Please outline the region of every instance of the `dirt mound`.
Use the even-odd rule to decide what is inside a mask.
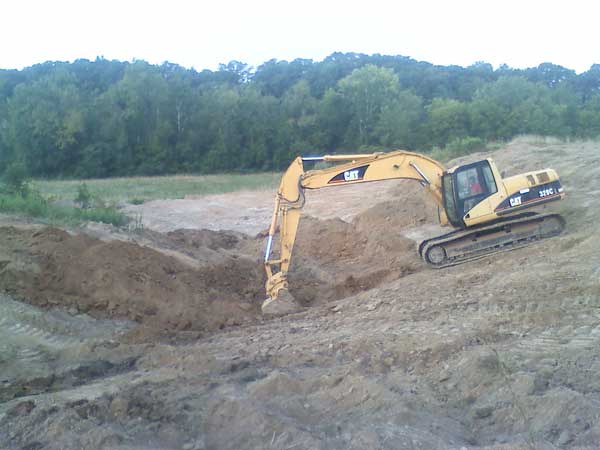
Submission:
[[[355,217],[353,222],[360,231],[372,234],[382,233],[387,237],[400,230],[421,225],[425,223],[439,223],[437,205],[428,193],[418,184],[411,181],[403,180],[389,191],[395,198],[377,204]]]
[[[250,257],[222,249],[219,244],[229,248],[236,238],[223,233],[214,232],[198,233],[196,241],[182,234],[172,236],[173,249],[182,238],[195,258],[187,257],[174,251],[170,254],[130,242],[114,241],[105,242],[85,235],[71,235],[64,231],[52,228],[35,231],[5,228],[0,231],[0,245],[3,249],[0,280],[3,289],[14,296],[42,306],[61,305],[99,317],[115,317],[132,319],[159,330],[187,330],[206,331],[255,319],[263,295],[264,281],[261,265]],[[199,245],[190,245],[189,239]]]
[[[311,217],[304,217],[300,225],[292,264],[289,275],[290,291],[295,298],[304,304],[317,304],[341,298],[373,288],[383,283],[392,281],[412,273],[422,270],[423,266],[418,256],[415,242],[401,235],[401,230],[431,220],[432,213],[420,205],[407,203],[403,200],[392,200],[377,205],[356,216],[351,223],[336,219],[321,220]]]

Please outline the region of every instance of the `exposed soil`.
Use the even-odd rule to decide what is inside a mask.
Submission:
[[[15,298],[23,298],[38,306],[60,305],[101,318],[118,318],[135,320],[154,330],[161,331],[186,330],[209,331],[250,320],[258,313],[258,302],[264,295],[264,273],[256,260],[231,250],[238,238],[231,234],[215,232],[194,232],[191,236],[184,233],[171,233],[165,237],[165,243],[174,246],[186,246],[193,257],[175,253],[167,254],[148,247],[116,240],[105,242],[82,234],[72,235],[62,230],[49,228],[33,231],[10,227],[0,230],[0,246],[3,250],[5,265],[0,275],[0,281],[6,292]]]
[[[141,217],[146,228],[161,232],[166,232],[183,229],[231,230],[251,235],[255,235],[268,229],[273,209],[275,191],[248,191],[211,195],[201,197],[189,196],[184,199],[170,200],[158,200],[147,202],[141,205],[128,205],[124,211],[134,216]],[[419,189],[410,182],[392,180],[384,182],[344,186],[338,188],[306,191],[307,202],[303,213],[325,219],[338,217],[348,222],[359,213],[385,199],[393,199],[407,188],[413,192]]]
[[[417,241],[436,233],[437,211],[415,183],[392,182],[310,192],[299,234],[289,279],[291,293],[307,307],[301,313],[265,320],[259,312],[264,295],[263,238],[256,235],[268,226],[273,192],[258,192],[152,203],[135,208],[147,220],[144,232],[128,233],[94,225],[69,231],[14,223],[0,228],[0,286],[6,294],[0,301],[0,448],[177,449],[596,449],[600,440],[600,245],[598,241],[600,149],[597,143],[565,143],[533,138],[516,140],[491,155],[508,175],[544,167],[557,168],[569,197],[558,206],[569,226],[561,237],[482,260],[438,271],[424,267],[416,254]],[[195,214],[191,228],[181,229],[182,207]],[[162,211],[162,222],[151,219]]]

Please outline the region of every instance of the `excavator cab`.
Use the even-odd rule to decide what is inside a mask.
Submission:
[[[497,192],[497,185],[490,164],[488,160],[482,160],[477,162],[458,167],[452,171],[444,173],[442,177],[443,195],[444,205],[448,219],[453,226],[459,228],[465,228],[466,226],[463,219],[473,207],[491,195]]]

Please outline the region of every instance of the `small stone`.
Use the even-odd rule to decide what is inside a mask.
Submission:
[[[447,372],[442,372],[439,377],[438,381],[441,382],[447,381],[450,377],[449,373]]]
[[[129,408],[129,403],[126,399],[119,397],[115,397],[111,402],[110,406],[110,410],[112,414],[116,417],[125,417]]]
[[[379,302],[375,302],[377,303],[372,303],[367,305],[367,309],[368,311],[372,311],[379,307],[381,303]]]
[[[35,404],[33,401],[29,400],[28,401],[24,401],[19,403],[9,411],[8,411],[7,415],[12,416],[22,416],[27,415],[35,408]]]
[[[475,412],[475,417],[479,419],[482,419],[491,416],[494,410],[494,408],[490,406],[486,407],[484,407],[478,408]]]
[[[564,430],[560,435],[558,439],[557,444],[562,447],[569,443],[572,439],[571,434],[566,430]]]

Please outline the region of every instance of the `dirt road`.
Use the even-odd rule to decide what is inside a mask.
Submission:
[[[0,448],[216,449],[596,449],[600,440],[600,258],[597,179],[600,175],[600,149],[597,143],[561,143],[539,139],[518,139],[492,155],[508,175],[543,167],[557,168],[569,197],[559,206],[568,221],[567,232],[558,238],[469,264],[438,270],[425,269],[416,255],[415,240],[435,232],[436,209],[426,205],[418,186],[404,183],[369,184],[367,192],[357,188],[312,192],[307,204],[310,217],[302,223],[289,288],[308,307],[300,313],[268,320],[259,315],[263,277],[259,269],[263,242],[253,236],[268,224],[273,193],[259,192],[150,203],[136,207],[147,225],[144,232],[129,234],[95,226],[77,232],[13,226],[0,229],[0,284],[12,298],[1,298]]]

